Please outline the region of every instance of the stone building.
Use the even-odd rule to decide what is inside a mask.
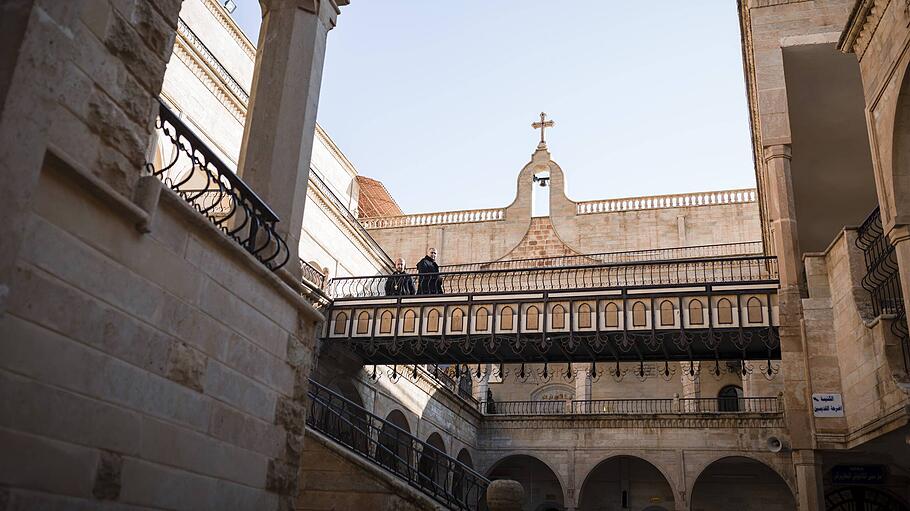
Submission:
[[[519,504],[524,510],[906,509],[910,500],[909,349],[904,304],[910,289],[908,194],[910,4],[901,0],[740,0],[739,10],[758,188],[578,202],[570,199],[571,169],[561,170],[542,137],[517,177],[515,199],[504,208],[405,215],[381,182],[361,175],[315,121],[325,43],[348,1],[262,1],[264,17],[259,44],[250,43],[217,0],[59,2],[52,0],[18,0],[0,5],[6,44],[0,47],[0,187],[4,217],[0,237],[0,509],[486,509],[509,509],[508,489],[489,480],[515,480],[524,488]],[[383,290],[395,257],[415,263],[430,246],[439,249],[441,269],[438,277],[445,291],[439,295],[390,296]],[[548,216],[534,216],[533,188],[547,189]]]

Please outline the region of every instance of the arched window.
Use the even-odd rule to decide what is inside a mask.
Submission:
[[[506,306],[500,310],[500,314],[499,329],[508,331],[512,330],[514,326],[514,313],[511,307]]]
[[[462,332],[464,328],[464,311],[460,308],[456,308],[452,310],[450,321],[450,330],[454,332]]]
[[[605,315],[605,326],[608,328],[619,328],[619,308],[615,302],[609,302],[606,306],[604,311]]]
[[[540,321],[539,315],[539,310],[534,306],[529,306],[525,311],[525,329],[533,331],[538,329]]]
[[[762,311],[763,307],[762,303],[760,299],[756,297],[752,297],[747,300],[747,319],[749,323],[761,323],[763,319],[763,315]]]
[[[366,311],[362,311],[358,316],[357,320],[356,333],[359,334],[366,334],[369,332],[370,314]]]
[[[384,311],[380,317],[380,321],[379,334],[390,334],[392,331],[392,313],[389,311]]]
[[[578,329],[584,329],[591,328],[592,324],[592,311],[591,307],[586,302],[578,306]]]
[[[698,299],[693,299],[688,302],[688,320],[690,325],[702,325],[705,323],[704,312],[704,304]]]
[[[440,323],[440,314],[439,310],[434,308],[435,309],[430,309],[427,315],[427,322],[426,331],[435,333],[439,331]]]
[[[416,330],[416,314],[413,309],[409,309],[404,312],[402,330],[405,333],[414,333]]]
[[[647,327],[646,307],[644,303],[640,301],[638,301],[633,304],[632,309],[632,323],[633,327]]]
[[[561,305],[556,304],[551,311],[551,325],[553,329],[565,329],[566,313],[565,308]]]
[[[481,332],[489,330],[489,312],[486,307],[481,307],[476,310],[475,315],[475,322],[474,326],[475,330]]]
[[[672,326],[675,324],[674,309],[673,303],[669,300],[663,300],[660,305],[660,322],[661,326]]]
[[[335,321],[334,325],[333,334],[338,335],[344,335],[348,318],[347,314],[344,312],[340,312],[335,315]]]
[[[718,394],[718,411],[727,412],[741,411],[744,409],[743,404],[743,392],[741,387],[734,385],[727,385],[720,390]]]
[[[727,298],[720,298],[717,303],[717,320],[719,325],[728,325],[733,324],[733,316],[732,303]]]

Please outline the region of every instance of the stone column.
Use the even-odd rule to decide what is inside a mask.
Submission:
[[[524,490],[520,483],[512,480],[496,480],[491,482],[487,490],[486,500],[489,511],[522,511],[522,506],[524,499]]]
[[[823,464],[820,454],[812,450],[797,450],[792,453],[796,475],[798,494],[797,506],[799,511],[825,511],[823,480]]]
[[[286,268],[293,273],[300,273],[297,264],[304,209],[327,35],[335,25],[339,10],[335,0],[260,0],[263,15],[248,111],[239,160],[239,172],[244,180],[281,218],[277,229],[287,242],[292,257]]]
[[[572,365],[572,370],[575,371],[575,400],[592,400],[592,378],[590,374],[591,364],[586,363],[582,364],[577,363]]]

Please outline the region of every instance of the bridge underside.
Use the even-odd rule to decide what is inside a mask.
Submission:
[[[350,339],[345,342],[370,364],[412,364],[489,363],[600,362],[609,361],[628,362],[651,361],[745,360],[780,360],[780,349],[777,327],[689,329],[683,331],[574,333],[530,334],[477,334],[447,337],[428,335],[413,337]]]

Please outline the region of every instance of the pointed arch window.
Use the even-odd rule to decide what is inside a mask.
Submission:
[[[698,299],[691,299],[688,304],[688,320],[690,325],[702,325],[705,323],[704,312],[704,304]]]
[[[532,331],[539,329],[540,323],[540,314],[538,309],[534,306],[529,306],[525,311],[525,329]]]
[[[409,309],[404,312],[403,319],[402,331],[405,333],[414,333],[416,330],[416,314],[413,309]]]
[[[474,326],[475,330],[481,332],[489,330],[489,311],[484,307],[480,307],[475,313],[475,324]]]
[[[748,322],[753,324],[762,322],[763,318],[763,305],[760,299],[756,297],[752,297],[747,300],[747,318]]]
[[[379,334],[390,334],[392,331],[392,313],[389,311],[384,311],[380,316],[380,321]]]
[[[565,329],[566,313],[565,308],[561,305],[556,304],[551,311],[551,323],[553,329]]]
[[[334,325],[333,334],[338,335],[342,335],[345,333],[348,317],[345,312],[339,312],[335,317],[335,321]]]
[[[604,311],[605,315],[604,321],[607,328],[619,328],[619,309],[618,305],[614,302],[609,302],[606,306]]]
[[[506,306],[500,310],[500,315],[499,328],[502,330],[509,331],[514,328],[514,313],[512,307]]]
[[[729,325],[733,324],[733,309],[731,301],[725,298],[720,298],[717,303],[717,319],[719,325]]]
[[[434,308],[435,309],[430,309],[427,315],[427,322],[426,331],[429,332],[435,333],[439,331],[440,323],[440,318],[441,316],[439,310]]]
[[[451,321],[450,327],[451,331],[456,332],[462,332],[464,329],[464,311],[460,308],[456,308],[452,310],[450,321]]]
[[[356,329],[356,334],[367,334],[369,331],[370,316],[367,311],[363,311],[358,315]]]
[[[663,300],[660,305],[660,322],[661,326],[673,326],[675,323],[675,312],[673,304],[670,300]]]
[[[647,319],[646,314],[647,310],[645,305],[642,301],[638,301],[633,304],[632,311],[632,323],[633,327],[647,327]]]

